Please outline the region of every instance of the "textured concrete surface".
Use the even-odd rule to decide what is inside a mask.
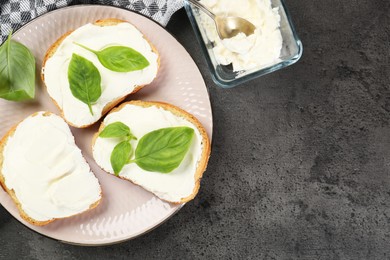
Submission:
[[[198,196],[169,221],[152,232],[135,240],[112,246],[96,248],[85,248],[61,244],[30,231],[15,220],[0,206],[0,259],[94,259],[98,258],[155,259],[390,259],[390,59],[390,1],[384,0],[338,1],[287,0],[287,4],[304,45],[304,54],[300,62],[290,67],[229,90],[219,88],[212,83],[198,45],[183,10],[177,13],[168,28],[187,49],[198,65],[209,88],[214,114],[214,135],[212,156]]]

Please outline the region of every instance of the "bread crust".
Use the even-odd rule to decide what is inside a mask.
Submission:
[[[9,138],[13,136],[18,126],[24,120],[22,120],[10,129],[3,137],[0,141],[0,185],[3,189],[3,190],[7,192],[17,207],[20,215],[23,219],[31,224],[38,226],[43,226],[48,224],[54,221],[59,219],[63,219],[75,216],[81,214],[90,210],[98,206],[103,196],[101,188],[100,190],[101,191],[100,195],[100,199],[94,203],[90,205],[88,209],[82,212],[63,218],[53,218],[49,220],[45,221],[39,221],[32,218],[23,210],[22,206],[15,193],[13,189],[8,188],[5,183],[5,178],[2,172],[3,165],[4,159],[3,152],[6,144]],[[49,116],[54,113],[48,112],[44,112],[43,116]],[[30,116],[25,119],[35,116],[39,113],[37,112]],[[99,185],[101,187],[100,182]]]
[[[204,172],[206,170],[211,151],[211,147],[209,138],[205,129],[196,117],[184,110],[171,104],[163,102],[155,101],[148,101],[134,100],[126,102],[115,108],[111,110],[109,114],[113,113],[120,110],[127,105],[133,105],[140,106],[145,108],[149,107],[154,106],[158,107],[170,112],[179,117],[184,118],[196,126],[202,137],[202,153],[196,171],[194,175],[194,179],[195,185],[192,194],[184,198],[179,201],[172,201],[164,200],[171,203],[178,204],[185,203],[191,200],[196,196],[198,192],[200,187],[200,183]],[[104,122],[102,122],[99,128],[98,132],[95,133],[92,139],[92,150],[100,133],[105,128]],[[115,176],[120,178],[131,182],[142,187],[142,185],[137,184],[126,178],[119,176]]]
[[[41,78],[43,83],[47,91],[47,87],[45,83],[45,74],[44,76],[45,65],[48,59],[52,57],[66,37],[70,35],[74,30],[73,30],[66,33],[59,38],[50,46],[45,55],[43,61],[42,65]],[[101,114],[101,118],[113,108],[120,103],[129,96],[137,92],[147,85],[139,85],[134,88],[132,92],[126,95],[115,100],[113,100],[104,107]],[[104,19],[98,20],[93,23],[94,25],[105,26],[112,26],[116,25],[120,23],[127,23],[131,24],[130,22],[124,20],[113,18]],[[53,98],[49,95],[52,100],[57,107],[60,111],[62,118],[70,125],[77,128],[86,128],[96,123],[98,120],[90,124],[79,126],[75,125],[71,122],[68,121],[64,115],[62,108],[58,104]],[[160,64],[160,56],[155,46],[147,39],[145,35],[142,37],[148,42],[151,47],[152,51],[157,54],[158,57],[157,62],[157,66],[159,70]],[[132,24],[135,28],[140,31],[137,27]],[[157,77],[158,71],[156,75],[154,79]]]

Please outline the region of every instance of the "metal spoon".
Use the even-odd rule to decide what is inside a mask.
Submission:
[[[232,16],[220,16],[213,13],[207,8],[197,0],[187,0],[205,12],[209,16],[213,19],[216,25],[218,34],[221,39],[231,38],[235,36],[241,32],[248,36],[254,33],[256,27],[250,22],[240,17]]]

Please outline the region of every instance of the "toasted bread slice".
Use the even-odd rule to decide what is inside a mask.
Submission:
[[[126,164],[117,176],[136,184],[153,193],[161,199],[173,203],[184,203],[193,199],[196,195],[199,189],[202,176],[206,168],[210,154],[210,142],[205,129],[195,117],[187,112],[177,107],[170,104],[158,102],[131,101],[122,104],[118,107],[113,109],[105,118],[98,131],[94,136],[92,143],[93,156],[98,165],[104,170],[110,174],[114,174],[110,161],[111,152],[120,139],[116,138],[105,138],[99,137],[100,132],[108,125],[115,122],[121,122],[127,125],[137,140],[132,140],[131,143],[134,151],[141,137],[152,131],[164,128],[185,126],[193,128],[195,133],[190,147],[179,167],[168,173],[152,172],[141,169],[136,163]]]
[[[91,171],[80,150],[76,145],[72,134],[66,122],[60,117],[49,112],[37,112],[13,127],[0,141],[0,183],[4,190],[9,194],[16,205],[22,218],[33,225],[45,225],[57,219],[65,218],[76,215],[94,208],[98,205],[102,197],[102,192],[98,180]]]
[[[92,24],[87,24],[73,31],[70,31],[61,36],[55,43],[53,43],[46,53],[43,61],[41,77],[51,98],[60,110],[62,116],[69,125],[79,128],[84,128],[93,124],[114,107],[121,102],[129,95],[137,92],[146,85],[151,83],[156,77],[160,66],[160,57],[154,45],[134,26],[129,22],[122,20],[111,18],[96,21]],[[92,104],[93,115],[90,113],[87,105],[73,96],[70,90],[68,78],[68,66],[73,53],[77,54],[87,59],[93,63],[98,70],[101,76],[101,82],[102,94],[98,100]],[[132,48],[142,54],[149,62],[149,66],[141,70],[129,72],[115,72],[103,66],[96,55],[89,51],[77,45],[76,42],[97,51],[112,46],[123,46]]]

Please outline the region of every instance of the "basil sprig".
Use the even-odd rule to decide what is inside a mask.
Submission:
[[[101,78],[100,74],[98,70],[92,62],[88,60],[83,57],[73,53],[68,69],[68,80],[70,85],[70,89],[74,97],[87,104],[91,114],[93,115],[92,107],[92,103],[96,102],[100,98],[101,94]]]
[[[8,38],[0,48],[0,98],[15,101],[21,101],[34,98],[35,94],[35,59],[30,50],[20,43],[11,40],[11,33]]]
[[[85,46],[75,42],[75,44],[95,54],[102,65],[106,68],[113,71],[118,72],[129,72],[143,69],[149,65],[149,61],[139,52],[129,47],[121,46],[113,46],[105,48],[99,51],[94,50]]]
[[[133,153],[133,150],[130,141],[134,139],[134,140],[138,140],[131,132],[130,128],[122,122],[115,122],[108,125],[100,132],[99,137],[104,138],[120,138],[125,139],[115,146],[111,154],[110,161],[115,174],[118,176],[123,167],[130,162],[130,159]]]
[[[133,139],[137,140],[137,139],[126,125],[120,122],[116,122],[106,126],[104,130],[99,135],[100,138],[107,138],[120,137],[125,139],[115,146],[111,154],[110,161],[115,174],[118,176],[120,172],[126,164],[135,163],[142,169],[146,171],[165,173],[170,173],[180,165],[188,151],[191,145],[194,134],[194,130],[189,127],[172,127],[159,129],[145,134],[139,141],[134,154],[134,158],[132,160],[133,150],[130,141]]]

